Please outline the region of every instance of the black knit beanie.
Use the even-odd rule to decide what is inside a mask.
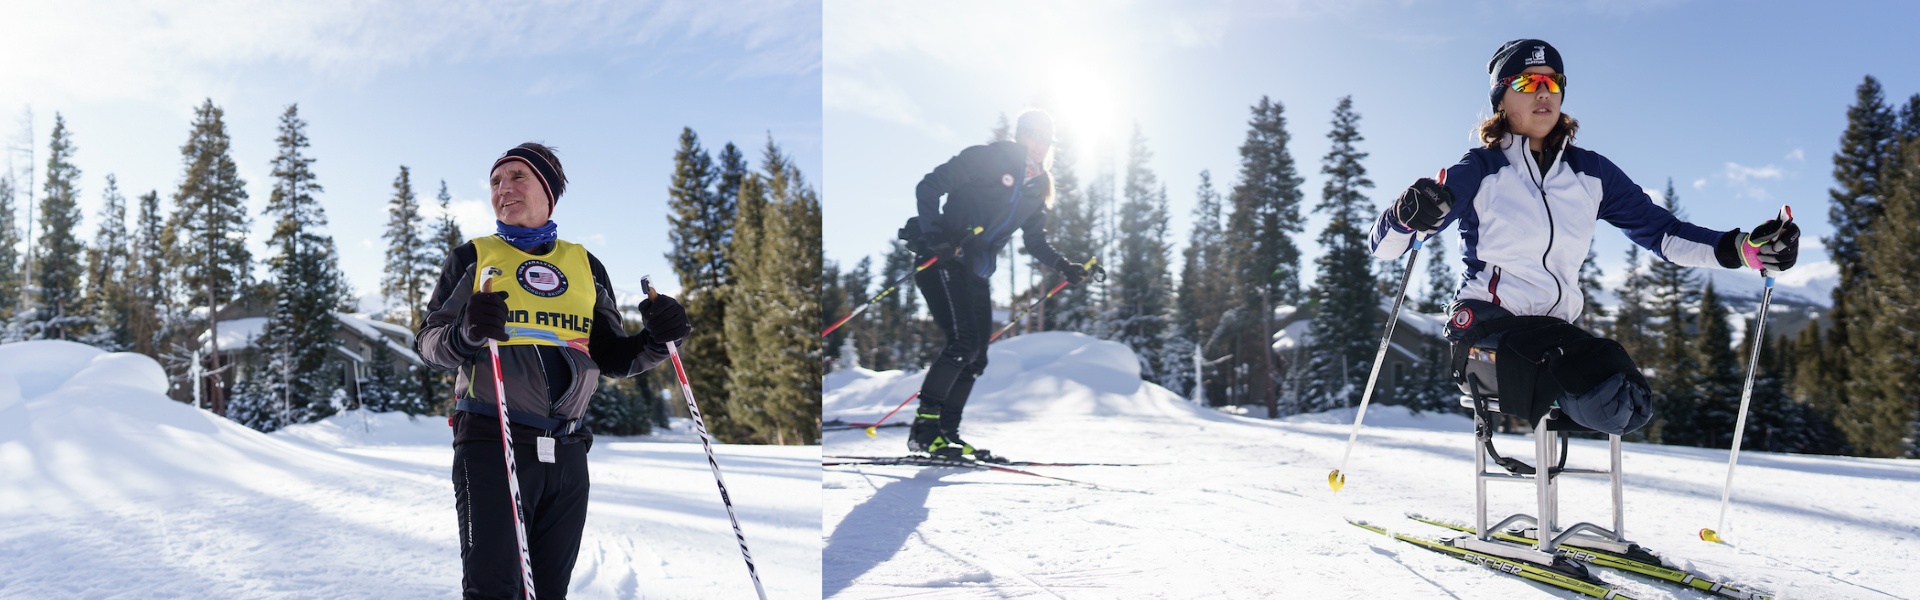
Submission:
[[[550,160],[544,154],[552,152],[545,147],[534,143],[526,143],[506,151],[494,164],[492,169],[496,169],[502,164],[513,161],[525,163],[534,170],[550,200],[550,211],[564,191],[567,181],[556,160]]]
[[[1490,104],[1493,110],[1498,111],[1505,87],[1500,84],[1501,80],[1519,73],[1530,67],[1544,65],[1552,68],[1557,73],[1565,73],[1561,57],[1553,46],[1544,41],[1535,39],[1520,39],[1505,43],[1491,58],[1487,67],[1490,77]]]

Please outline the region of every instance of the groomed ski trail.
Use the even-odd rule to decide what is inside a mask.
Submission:
[[[1032,460],[1168,464],[1136,467],[1074,467],[1071,476],[1149,493],[1117,494],[1006,474],[945,469],[831,470],[823,475],[823,594],[835,598],[947,597],[964,598],[1260,598],[1264,597],[1575,598],[1575,593],[1506,576],[1351,526],[1345,518],[1402,523],[1406,511],[1466,517],[1473,510],[1471,420],[1461,415],[1413,415],[1397,406],[1372,407],[1349,468],[1348,486],[1336,496],[1326,488],[1325,473],[1338,458],[1354,415],[1345,409],[1273,421],[1196,408],[1169,391],[1138,381],[1137,359],[1123,346],[1068,332],[1014,337],[991,346],[991,362],[967,407],[963,433],[969,441],[1003,455]],[[1700,542],[1693,533],[1714,519],[1726,451],[1628,444],[1627,530],[1633,539],[1694,570],[1717,573],[1788,598],[1859,598],[1920,597],[1920,539],[1920,516],[1905,508],[1920,483],[1920,462],[1742,453],[1741,488],[1729,519],[1736,548]],[[919,373],[848,371],[828,375],[824,413],[851,421],[873,420],[917,390]],[[1563,521],[1607,521],[1607,491],[1601,480],[1566,479],[1561,487]],[[852,430],[826,433],[824,454],[885,456],[905,453],[905,431],[881,430],[876,440]],[[1643,599],[1703,599],[1711,596],[1597,568],[1598,575],[1628,596]],[[1491,508],[1495,513],[1532,512],[1532,487],[1493,485]],[[1570,466],[1598,466],[1607,455],[1602,442],[1573,439]],[[1531,438],[1498,436],[1501,449],[1530,449]],[[1006,570],[979,566],[983,558]]]

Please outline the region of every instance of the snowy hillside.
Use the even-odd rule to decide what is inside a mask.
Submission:
[[[824,595],[837,598],[959,597],[1144,598],[1572,598],[1573,593],[1503,575],[1351,526],[1342,517],[1358,517],[1418,534],[1442,531],[1403,519],[1405,511],[1452,520],[1470,520],[1473,508],[1471,421],[1460,416],[1412,415],[1398,407],[1374,407],[1348,469],[1348,486],[1335,496],[1325,479],[1340,457],[1354,415],[1346,410],[1273,421],[1234,416],[1192,406],[1171,392],[1138,380],[1134,357],[1124,346],[1070,333],[1043,333],[997,342],[967,410],[963,433],[970,442],[1017,460],[1164,463],[1137,467],[1031,467],[1035,472],[1090,481],[1114,489],[1089,489],[1010,473],[895,466],[831,467],[824,476]],[[1743,453],[1726,546],[1699,541],[1694,532],[1716,523],[1726,451],[1631,444],[1626,448],[1628,537],[1699,572],[1757,586],[1786,598],[1920,598],[1920,518],[1911,499],[1920,488],[1920,462]],[[850,422],[873,421],[918,389],[920,374],[851,371],[829,375],[823,414]],[[904,455],[905,428],[886,428],[872,441],[859,430],[829,432],[825,455]],[[1607,522],[1607,487],[1600,480],[1563,480],[1562,519]],[[1648,579],[1596,568],[1600,576],[1635,598],[1709,598]],[[1492,513],[1532,512],[1532,487],[1493,486]],[[1575,439],[1569,467],[1604,467],[1604,443]],[[1501,436],[1502,449],[1529,451],[1531,438]]]
[[[443,419],[353,412],[267,436],[165,397],[165,376],[151,359],[62,341],[0,345],[0,598],[456,598],[460,579],[452,487],[450,433]],[[599,438],[589,456],[593,489],[585,535],[572,586],[573,598],[683,598],[752,597],[752,587],[698,440],[676,431],[669,437]],[[820,575],[817,447],[718,446],[716,451],[769,596],[779,598],[816,597]]]

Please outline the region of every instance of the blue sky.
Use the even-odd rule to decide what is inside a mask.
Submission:
[[[1374,201],[1383,206],[1413,181],[1455,162],[1472,145],[1468,131],[1489,113],[1485,63],[1501,42],[1526,36],[1546,39],[1562,52],[1570,82],[1564,110],[1583,122],[1578,144],[1608,156],[1642,187],[1660,189],[1671,177],[1690,220],[1715,229],[1752,228],[1789,203],[1806,233],[1800,267],[1780,279],[1782,287],[1825,301],[1832,268],[1816,238],[1832,232],[1826,218],[1832,159],[1855,88],[1868,73],[1880,79],[1891,103],[1920,92],[1920,57],[1912,36],[1920,5],[1891,2],[1467,2],[1350,0],[1274,2],[881,2],[833,0],[826,4],[824,89],[827,168],[835,175],[825,188],[825,255],[846,265],[884,251],[894,229],[912,213],[912,188],[925,173],[966,146],[984,141],[997,115],[1044,102],[1084,147],[1117,147],[1138,122],[1154,155],[1150,166],[1168,187],[1176,248],[1186,240],[1200,170],[1211,170],[1217,190],[1233,185],[1250,106],[1264,94],[1284,104],[1307,209],[1319,201],[1331,111],[1342,95],[1355,99]],[[1608,226],[1595,239],[1608,277],[1619,278],[1628,241]],[[1301,238],[1310,262],[1324,218],[1312,215]],[[1087,182],[1096,161],[1081,152],[1079,176]],[[1005,273],[996,277],[998,298],[1006,294]]]
[[[440,179],[448,183],[455,213],[469,238],[493,231],[485,180],[492,160],[512,145],[535,139],[557,147],[571,181],[554,214],[563,238],[582,243],[603,260],[619,289],[637,292],[642,274],[652,274],[669,293],[679,287],[667,262],[666,192],[679,130],[690,125],[712,151],[733,140],[757,163],[770,134],[816,186],[822,179],[820,3],[805,1],[696,1],[418,2],[294,3],[247,0],[223,3],[29,0],[12,3],[0,29],[8,49],[0,73],[0,137],[19,145],[24,107],[33,108],[35,165],[42,173],[55,112],[63,115],[78,147],[84,239],[93,239],[106,174],[113,173],[129,200],[152,189],[169,199],[182,175],[179,148],[187,138],[193,109],[208,97],[225,110],[233,152],[252,198],[257,258],[270,223],[258,213],[268,199],[276,123],[286,105],[298,102],[312,145],[309,149],[343,265],[359,294],[377,292],[384,251],[385,208],[401,164],[410,167],[415,190],[432,216]],[[26,169],[25,154],[11,153],[14,169]]]

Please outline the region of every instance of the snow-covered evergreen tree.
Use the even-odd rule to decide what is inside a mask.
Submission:
[[[149,191],[138,198],[138,211],[130,236],[128,272],[126,280],[129,293],[128,325],[133,351],[158,358],[166,346],[161,338],[167,316],[176,313],[173,291],[177,282],[177,274],[169,268],[169,250],[163,243],[163,236],[168,232],[157,191]]]
[[[1603,289],[1601,279],[1604,275],[1597,263],[1597,253],[1591,247],[1581,266],[1578,283],[1584,297],[1582,314],[1575,324],[1590,332],[1597,332],[1598,323],[1607,317],[1606,307],[1600,302],[1599,295]]]
[[[1087,188],[1081,185],[1075,169],[1078,149],[1069,137],[1070,131],[1063,129],[1056,134],[1060,141],[1053,148],[1053,163],[1050,173],[1055,193],[1047,227],[1050,242],[1061,255],[1069,260],[1082,262],[1102,256],[1103,243],[1097,230],[1098,212]],[[1078,285],[1068,286],[1052,297],[1039,312],[1046,330],[1092,332],[1097,329],[1096,321],[1099,308],[1093,282],[1083,282]],[[1048,265],[1039,286],[1041,295],[1062,280]]]
[[[334,369],[327,366],[334,359],[340,325],[336,315],[351,295],[331,237],[323,232],[328,220],[315,195],[324,191],[311,167],[316,160],[305,155],[304,149],[310,146],[296,105],[289,105],[281,117],[276,142],[279,151],[272,163],[274,186],[265,213],[277,219],[268,245],[274,252],[268,263],[275,283],[274,305],[259,345],[267,359],[259,387],[270,395],[288,421],[272,422],[274,428],[332,415],[331,403],[324,401],[340,383]]]
[[[726,340],[727,323],[731,302],[739,296],[732,291],[736,259],[730,251],[739,212],[739,189],[746,166],[744,157],[732,143],[726,144],[717,166],[692,129],[684,127],[678,138],[668,196],[671,247],[666,255],[683,289],[678,299],[684,306],[694,331],[681,347],[692,388],[709,420],[725,420],[730,398],[726,383],[732,360]],[[708,403],[720,408],[713,410],[705,408]]]
[[[820,405],[821,361],[819,335],[810,328],[817,313],[821,252],[819,243],[820,211],[817,194],[770,138],[763,156],[762,169],[743,185],[739,199],[740,215],[730,249],[734,261],[735,297],[740,314],[753,315],[752,319],[730,319],[726,324],[726,341],[733,364],[728,373],[729,418],[755,439],[778,444],[817,443]]]
[[[1368,154],[1357,150],[1355,143],[1364,140],[1357,129],[1359,114],[1353,111],[1351,97],[1343,97],[1334,112],[1333,127],[1328,136],[1334,144],[1323,160],[1323,173],[1330,175],[1315,211],[1327,213],[1331,220],[1318,239],[1325,252],[1317,262],[1319,268],[1315,287],[1320,295],[1310,331],[1314,344],[1307,364],[1308,376],[1304,398],[1304,410],[1315,411],[1358,404],[1379,342],[1380,328],[1374,314],[1381,302],[1373,277],[1368,235],[1371,206],[1361,189],[1373,187],[1361,162]]]
[[[1162,352],[1171,329],[1172,282],[1168,269],[1169,244],[1166,240],[1167,209],[1165,191],[1147,164],[1152,155],[1137,123],[1129,144],[1129,159],[1125,170],[1124,201],[1119,210],[1120,236],[1116,244],[1116,261],[1111,286],[1113,298],[1106,328],[1118,341],[1130,347],[1139,359],[1143,379],[1157,382],[1172,389],[1183,389],[1191,373],[1183,366],[1191,352],[1182,353],[1170,364],[1181,365],[1169,371]]]
[[[1659,349],[1646,359],[1635,357],[1640,366],[1651,366],[1656,374],[1649,378],[1654,394],[1654,415],[1660,443],[1698,445],[1692,433],[1699,428],[1693,421],[1699,417],[1703,400],[1701,388],[1697,384],[1702,372],[1695,345],[1692,340],[1695,311],[1699,311],[1701,298],[1700,277],[1687,267],[1656,259],[1648,267],[1648,303]],[[1670,178],[1665,194],[1665,208],[1684,221],[1685,217]],[[1670,427],[1679,432],[1671,440],[1666,434]]]
[[[403,165],[393,183],[394,193],[388,205],[388,224],[382,235],[387,244],[381,290],[390,307],[386,320],[418,331],[425,318],[426,295],[437,278],[439,263],[431,260],[433,252],[426,243],[420,206],[411,185],[409,168]]]
[[[1223,401],[1263,403],[1273,393],[1272,384],[1283,377],[1280,365],[1271,361],[1272,330],[1268,329],[1272,307],[1304,303],[1300,291],[1300,254],[1292,236],[1302,232],[1300,209],[1303,196],[1299,188],[1303,182],[1286,147],[1291,135],[1287,132],[1283,105],[1264,96],[1250,108],[1247,137],[1239,149],[1241,160],[1239,178],[1229,197],[1231,205],[1222,239],[1226,249],[1224,274],[1229,278],[1232,300],[1219,325],[1235,333],[1231,347],[1236,359],[1217,367],[1231,379]]]
[[[1202,169],[1196,193],[1196,204],[1192,216],[1194,223],[1187,246],[1183,251],[1183,262],[1176,302],[1175,328],[1178,338],[1188,340],[1180,368],[1192,372],[1188,388],[1172,388],[1188,395],[1189,400],[1224,399],[1226,377],[1208,377],[1205,365],[1196,366],[1194,353],[1198,352],[1199,363],[1207,363],[1207,356],[1224,354],[1232,349],[1233,334],[1221,326],[1233,300],[1223,221],[1223,201],[1213,185],[1210,172]],[[1176,354],[1175,350],[1169,349],[1168,354]],[[1198,383],[1205,388],[1193,388]]]
[[[208,307],[202,316],[209,332],[217,329],[217,310],[253,287],[251,275],[252,257],[245,243],[250,221],[245,209],[248,196],[230,152],[231,142],[224,123],[224,111],[208,100],[196,109],[189,140],[182,147],[182,160],[185,170],[175,197],[175,211],[165,235],[172,235],[174,242],[162,244],[171,249],[171,268],[177,270],[188,299],[186,304]],[[175,320],[172,344],[198,347],[199,342],[189,339],[187,313],[170,316]],[[206,392],[216,414],[226,414],[225,389],[210,378]],[[218,357],[217,335],[209,335],[215,345],[207,356]],[[189,350],[177,347],[169,352],[183,355]],[[209,362],[209,372],[219,367]]]
[[[20,252],[17,247],[23,239],[21,228],[16,225],[18,219],[15,207],[15,182],[12,172],[0,174],[0,322],[10,318],[21,305],[24,282]]]
[[[108,174],[95,240],[87,250],[87,281],[86,308],[91,320],[90,333],[82,338],[83,342],[108,351],[122,351],[132,347],[133,337],[129,317],[130,291],[128,284],[130,245],[126,222],[126,199],[120,192],[114,175]]]
[[[90,333],[90,319],[85,307],[82,280],[85,270],[84,246],[77,234],[81,219],[78,203],[80,170],[72,161],[76,147],[61,115],[57,113],[51,137],[43,193],[40,204],[37,243],[34,247],[33,283],[39,289],[33,315],[25,324],[29,339],[80,340]]]

